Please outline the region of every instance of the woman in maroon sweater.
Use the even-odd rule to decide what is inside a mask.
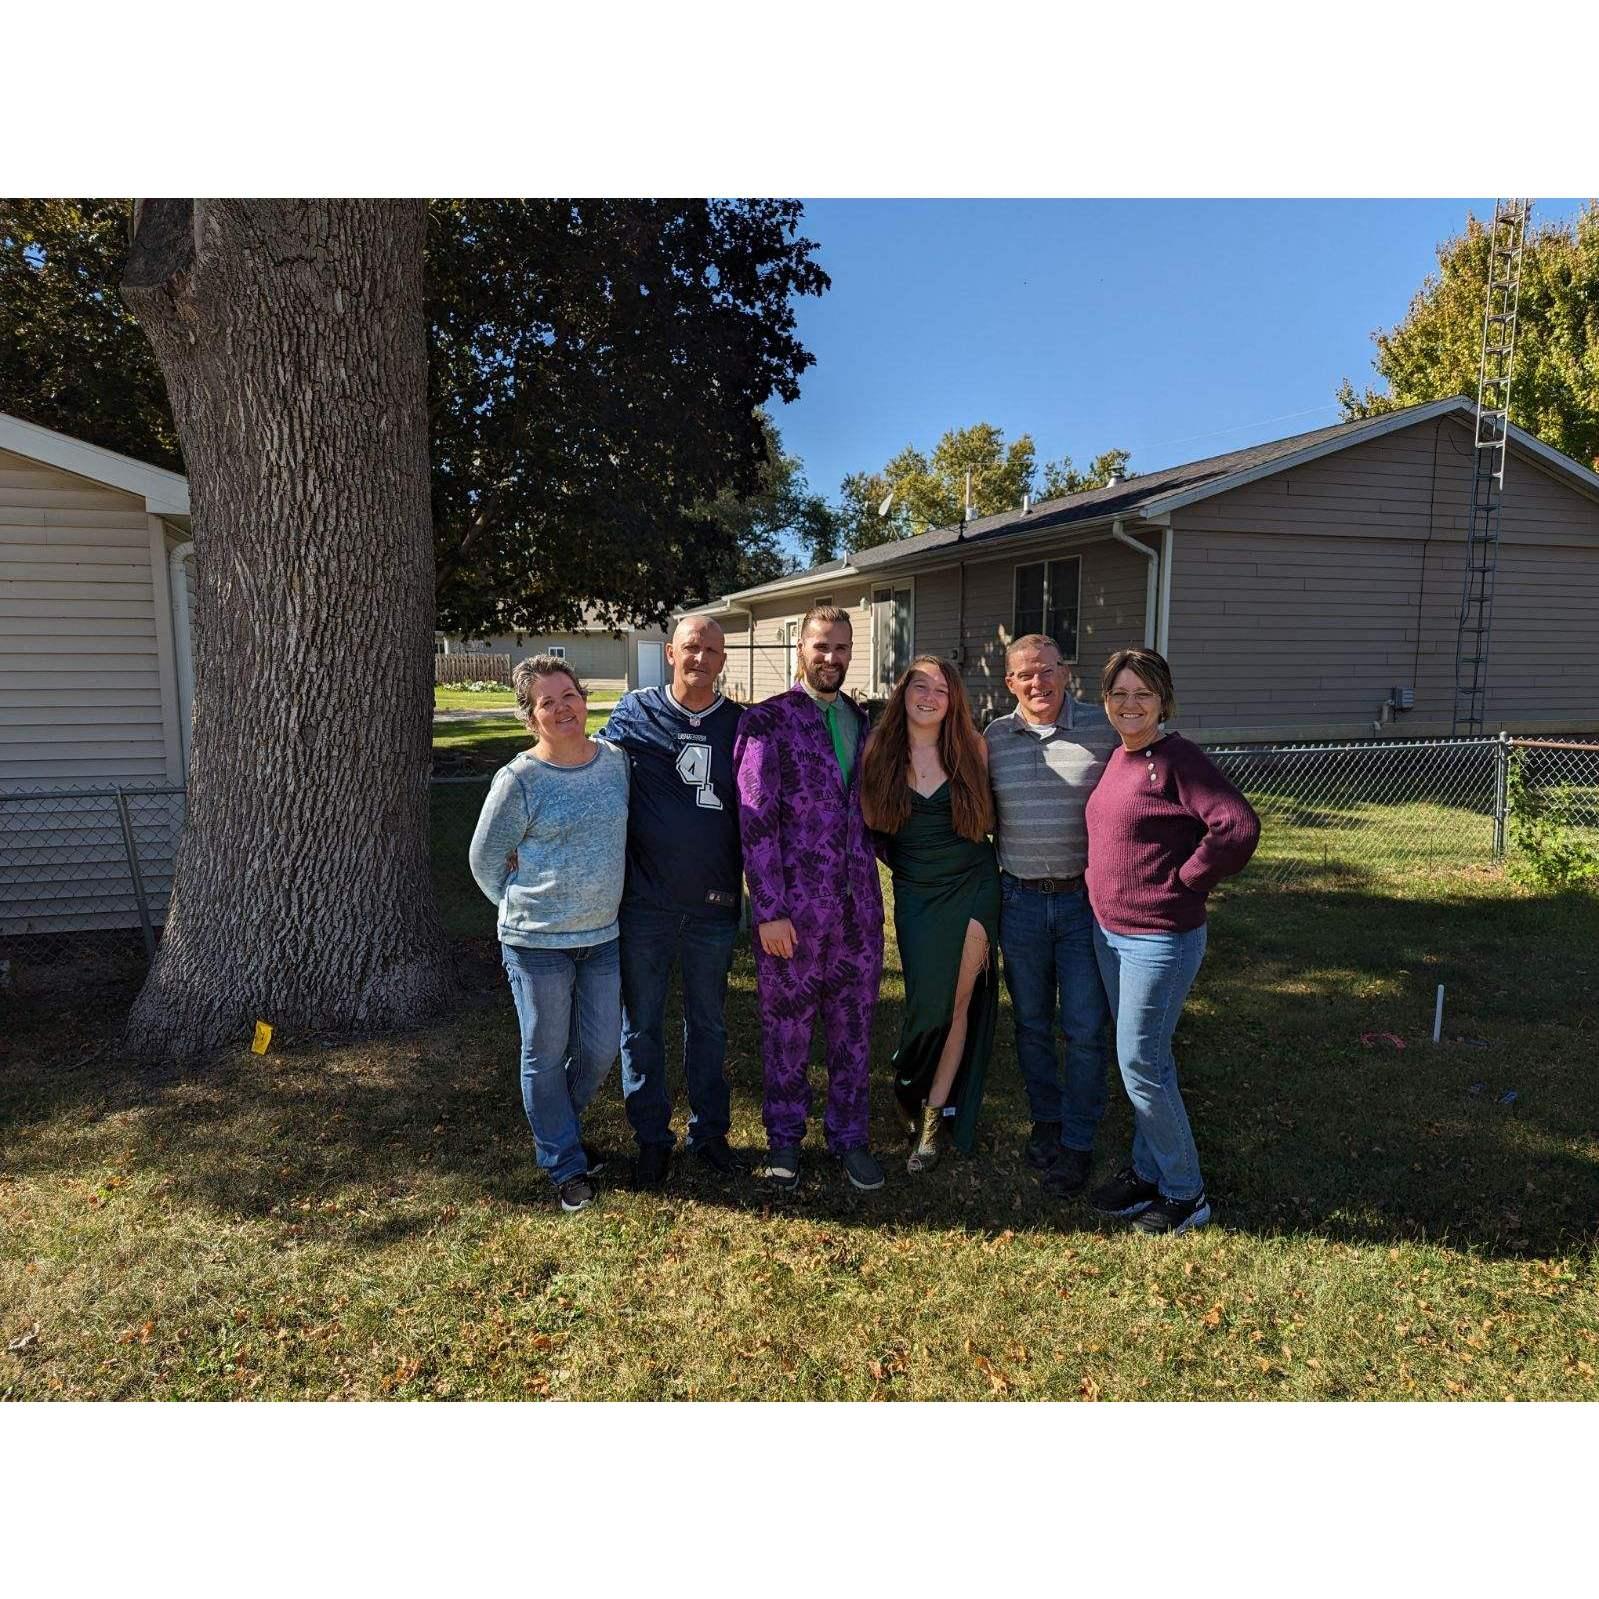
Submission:
[[[1101,675],[1105,708],[1123,746],[1112,754],[1086,806],[1088,853],[1086,889],[1095,920],[1095,951],[1113,1014],[1120,1070],[1136,1118],[1131,1163],[1089,1197],[1092,1204],[1152,1234],[1202,1227],[1210,1218],[1195,1145],[1177,1079],[1171,1040],[1186,996],[1202,961],[1206,944],[1206,898],[1212,886],[1243,869],[1258,843],[1259,819],[1243,796],[1193,743],[1161,727],[1177,711],[1170,671],[1164,658],[1150,649],[1126,649],[1113,654]]]

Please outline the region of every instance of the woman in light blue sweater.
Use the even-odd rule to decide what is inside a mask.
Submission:
[[[541,654],[518,663],[512,675],[519,709],[537,743],[496,773],[473,836],[469,862],[478,885],[498,909],[497,930],[520,1025],[522,1095],[540,1166],[548,1172],[563,1211],[581,1211],[593,1201],[596,1157],[581,1141],[580,1117],[618,1055],[621,1023],[617,917],[624,876],[629,776],[627,756],[619,747],[586,737],[587,693],[566,661]]]

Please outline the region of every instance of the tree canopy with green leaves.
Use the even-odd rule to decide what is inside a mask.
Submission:
[[[1002,430],[987,421],[947,431],[929,455],[909,445],[878,471],[850,474],[841,485],[843,542],[850,551],[912,536],[933,527],[957,526],[963,519],[969,472],[971,503],[979,517],[1019,506],[1025,495],[1056,497],[1104,485],[1115,470],[1125,472],[1130,452],[1111,449],[1095,459],[1086,473],[1075,470],[1069,456],[1043,465],[1041,486],[1034,442],[1026,432],[1007,444]]]
[[[1562,453],[1599,468],[1599,201],[1589,201],[1573,221],[1554,221],[1529,229],[1523,259],[1510,419]],[[1358,392],[1347,378],[1336,394],[1346,420],[1368,417],[1409,405],[1477,391],[1490,246],[1489,227],[1471,216],[1464,232],[1438,246],[1438,272],[1427,276],[1398,325],[1372,334],[1377,350],[1373,365],[1388,387]]]
[[[721,528],[727,552],[713,569],[703,594],[692,598],[712,598],[770,581],[791,571],[795,565],[791,552],[796,547],[816,560],[827,559],[837,551],[837,514],[808,485],[800,459],[785,452],[775,425],[765,416],[766,454],[755,493],[741,497],[728,488],[705,508],[706,515]]]
[[[795,337],[794,297],[822,294],[830,282],[798,231],[802,209],[796,200],[439,200],[429,203],[424,282],[437,626],[453,633],[534,632],[574,625],[586,603],[612,623],[662,618],[673,604],[702,597],[760,551],[740,552],[751,518],[733,512],[744,501],[803,538],[817,514],[773,452],[777,438],[760,409],[774,396],[793,401],[812,358]],[[0,201],[0,408],[154,464],[182,468],[161,372],[117,287],[128,252],[127,203],[119,200]]]
[[[129,249],[129,207],[121,200],[44,199],[0,202],[0,408],[36,423],[169,470],[184,470],[163,377],[146,336],[120,297],[119,280]]]

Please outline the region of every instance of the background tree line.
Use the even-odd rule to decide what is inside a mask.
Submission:
[[[428,204],[424,276],[436,609],[440,630],[467,635],[564,629],[590,604],[615,624],[662,617],[670,606],[747,587],[853,550],[961,520],[968,469],[978,515],[1100,484],[1127,452],[1109,451],[1079,473],[1068,458],[1039,467],[1030,435],[1010,441],[990,422],[949,430],[929,453],[910,445],[881,467],[845,478],[836,506],[810,487],[800,460],[785,450],[767,404],[797,397],[799,377],[815,359],[794,338],[793,298],[824,293],[829,281],[799,230],[797,201],[438,201]],[[0,405],[32,421],[174,471],[184,466],[164,379],[136,317],[117,291],[129,251],[129,202],[111,199],[0,200]]]

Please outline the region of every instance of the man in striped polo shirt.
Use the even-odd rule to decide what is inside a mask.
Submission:
[[[1095,1134],[1107,1102],[1106,1024],[1110,1016],[1092,944],[1093,919],[1084,887],[1087,847],[1084,807],[1118,739],[1101,707],[1075,700],[1067,691],[1067,673],[1056,641],[1041,633],[1018,638],[1007,650],[1005,682],[1018,704],[984,729],[996,807],[995,839],[1001,870],[1002,899],[1000,936],[1006,982],[1012,999],[1017,1054],[1033,1123],[1024,1154],[1051,1192],[1064,1197],[1080,1192],[1087,1182]],[[1054,1038],[1057,1013],[1066,1040],[1063,1078]]]

